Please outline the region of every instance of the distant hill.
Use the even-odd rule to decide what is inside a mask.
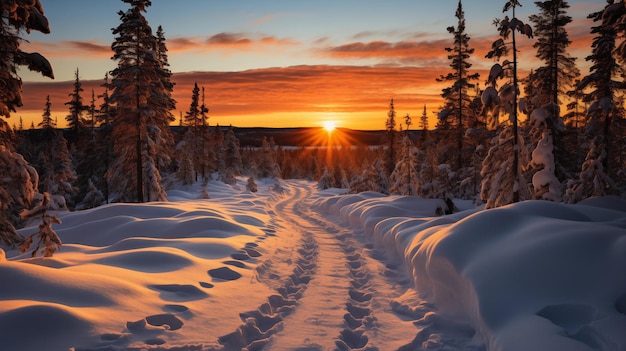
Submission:
[[[320,127],[286,128],[242,127],[220,127],[224,132],[232,128],[242,147],[258,147],[262,145],[262,141],[264,137],[273,139],[276,145],[285,146],[301,147],[325,145],[327,141],[328,135],[326,131]],[[372,146],[384,144],[385,134],[385,130],[355,130],[343,128],[337,128],[333,133],[333,145],[365,145]],[[36,143],[42,136],[42,130],[38,129],[20,131],[19,134]],[[177,126],[172,126],[171,129],[177,141],[186,128]],[[422,131],[409,131],[416,138]],[[67,130],[63,129],[64,133],[69,137]],[[209,128],[214,131],[214,125]]]

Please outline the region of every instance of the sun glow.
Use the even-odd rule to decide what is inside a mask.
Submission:
[[[332,133],[335,129],[336,128],[336,124],[335,121],[326,121],[324,122],[323,123],[323,127],[328,133]]]

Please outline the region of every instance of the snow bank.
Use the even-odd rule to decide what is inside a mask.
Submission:
[[[496,209],[466,211],[445,217],[431,217],[439,203],[435,200],[400,197],[377,197],[370,194],[348,195],[341,198],[322,193],[314,202],[317,208],[329,213],[339,213],[341,221],[359,229],[390,257],[403,260],[413,279],[414,287],[423,298],[437,306],[439,312],[454,320],[468,322],[473,326],[490,350],[626,350],[626,231],[626,201],[613,198],[592,199],[577,205],[567,205],[544,201],[528,201]]]
[[[112,204],[82,211],[58,213],[63,223],[53,227],[63,241],[63,247],[51,258],[31,258],[30,252],[20,255],[14,250],[1,251],[0,274],[4,283],[0,291],[0,350],[67,350],[73,347],[89,349],[142,349],[149,345],[180,345],[189,349],[207,341],[207,329],[219,336],[231,332],[242,322],[235,306],[243,310],[257,307],[270,292],[255,280],[253,268],[257,261],[252,256],[261,255],[252,247],[271,233],[268,210],[274,195],[267,192],[268,184],[261,184],[266,194],[259,196],[243,191],[246,183],[241,179],[233,186],[211,181],[208,188],[211,199],[202,199],[199,185],[185,189],[176,189],[169,192],[170,203]],[[25,236],[36,230],[37,221],[18,231]]]

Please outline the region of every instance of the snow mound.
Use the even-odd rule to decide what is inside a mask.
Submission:
[[[478,333],[489,350],[623,350],[626,344],[626,259],[626,205],[623,200],[612,198],[592,199],[577,205],[567,205],[545,201],[529,201],[490,210],[473,210],[442,217],[429,217],[440,204],[433,200],[349,195],[341,199],[329,194],[321,194],[313,203],[317,208],[328,213],[339,213],[341,221],[361,230],[379,248],[383,248],[388,257],[401,259],[411,274],[415,290],[427,301],[435,305],[441,314],[455,320],[470,323]]]

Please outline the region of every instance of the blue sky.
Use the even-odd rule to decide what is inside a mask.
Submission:
[[[316,105],[325,107],[309,113],[351,112],[354,108],[345,106],[374,91],[382,97],[367,108],[380,104],[384,111],[390,97],[402,98],[407,95],[406,110],[415,115],[420,114],[424,103],[431,109],[436,108],[441,87],[433,81],[450,67],[444,47],[451,45],[451,37],[446,28],[458,24],[454,15],[459,0],[440,0],[436,1],[408,0],[375,1],[365,0],[269,1],[153,0],[145,15],[154,31],[160,24],[164,28],[169,54],[170,69],[178,76],[177,91],[180,112],[188,107],[186,99],[194,81],[201,77],[189,72],[232,72],[228,78],[231,83],[250,71],[277,74],[276,69],[314,65],[316,72],[335,72],[333,79],[353,79],[345,74],[365,68],[399,68],[391,74],[400,76],[400,70],[413,69],[415,77],[412,83],[403,76],[398,82],[376,75],[379,86],[359,91],[338,101],[319,101]],[[81,81],[100,80],[117,64],[111,60],[112,29],[120,24],[118,11],[129,9],[128,4],[118,0],[42,0],[46,17],[50,20],[51,34],[45,35],[35,32],[25,36],[24,51],[38,51],[50,60],[55,72],[55,82],[73,81],[75,69],[79,68]],[[472,59],[473,69],[484,72],[494,63],[483,56],[497,36],[492,20],[503,17],[502,8],[505,1],[467,0],[463,3],[467,30],[476,53]],[[586,19],[587,14],[603,8],[603,2],[597,1],[568,1],[571,7],[568,13],[575,20],[568,28],[572,44],[570,53],[582,64],[590,51],[590,21]],[[304,74],[301,70],[290,69],[280,73],[280,82],[259,79],[256,87],[250,83],[249,90],[238,95],[244,98],[271,85],[282,88],[301,76],[286,78],[285,72]],[[536,63],[531,39],[521,42],[520,68],[529,71]],[[518,10],[518,18],[526,21],[529,14],[537,12],[534,2],[521,0],[523,7]],[[34,94],[25,107],[40,116],[44,97]],[[23,70],[19,73],[26,82],[50,82],[37,74]],[[62,115],[64,92],[52,91],[53,104]],[[213,81],[199,81],[222,99],[227,99],[219,94],[225,88]],[[365,74],[352,85],[364,86],[372,83]],[[321,84],[301,93],[316,95],[325,87]],[[228,105],[248,104],[229,95]],[[272,113],[272,106],[264,107],[267,114]],[[296,93],[302,87],[285,89]],[[299,112],[281,108],[279,112]],[[242,119],[235,119],[229,123],[236,124]],[[330,97],[338,92],[325,92]],[[341,71],[337,67],[350,68]]]

